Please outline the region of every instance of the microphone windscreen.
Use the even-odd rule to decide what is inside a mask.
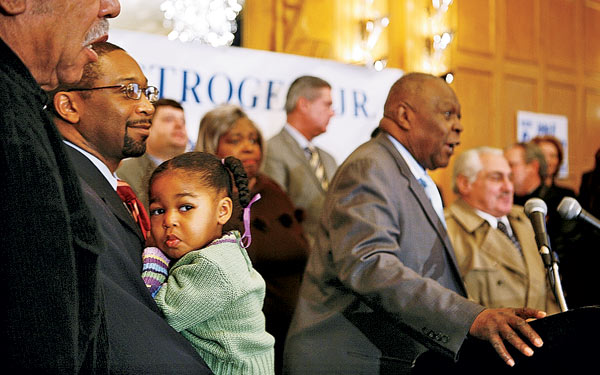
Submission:
[[[530,217],[530,215],[534,212],[540,212],[545,216],[547,213],[547,206],[545,202],[541,199],[537,198],[529,198],[531,199],[527,200],[524,206],[524,210],[527,216]]]
[[[564,197],[556,209],[561,217],[566,220],[572,220],[577,218],[581,212],[582,208],[578,201],[571,197]]]

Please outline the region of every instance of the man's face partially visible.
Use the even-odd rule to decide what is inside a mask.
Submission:
[[[168,105],[162,105],[156,108],[152,123],[152,127],[150,135],[148,139],[148,145],[149,149],[161,152],[167,150],[180,149],[183,153],[188,143],[188,137],[186,129],[184,110]]]
[[[89,146],[106,160],[112,162],[121,160],[127,157],[134,157],[141,156],[145,151],[145,143],[149,134],[154,107],[143,94],[139,100],[128,98],[121,88],[109,88],[99,90],[89,91],[80,98],[80,132],[84,137]],[[140,68],[133,58],[123,51],[117,50],[102,55],[98,63],[99,78],[92,83],[94,87],[121,85],[135,83],[143,87],[147,87],[147,80]]]
[[[538,173],[533,168],[531,163],[527,164],[525,160],[525,150],[519,146],[513,146],[505,151],[504,155],[512,171],[512,182],[513,180],[515,194],[519,196],[523,196],[529,193],[529,186],[528,181],[531,177],[533,173]]]
[[[45,34],[40,36],[44,39],[41,53],[47,51],[51,59],[50,64],[54,64],[56,58],[56,65],[50,67],[53,71],[50,81],[43,85],[45,89],[53,88],[59,83],[75,83],[80,81],[84,65],[97,60],[97,54],[88,47],[94,42],[105,41],[108,37],[108,22],[106,18],[116,17],[120,11],[120,5],[118,0],[46,0],[36,2],[37,12],[44,13],[35,19],[41,20],[41,24],[37,28],[38,32]]]
[[[308,103],[309,108],[307,114],[310,120],[310,128],[308,130],[313,138],[325,132],[330,120],[335,114],[332,108],[332,104],[331,89],[327,87],[318,89],[319,95],[313,100]]]
[[[485,153],[480,155],[480,160],[482,164],[482,169],[472,183],[468,183],[460,192],[463,199],[473,207],[497,217],[501,217],[509,213],[513,204],[513,185],[511,181],[511,169],[503,155],[487,154]]]
[[[451,88],[441,79],[429,79],[425,81],[419,95],[415,97],[412,103],[408,103],[408,111],[412,112],[412,120],[411,127],[407,141],[407,146],[417,161],[425,168],[430,170],[447,166],[455,148],[460,143],[460,134],[463,128],[460,122],[461,110],[457,97]]]

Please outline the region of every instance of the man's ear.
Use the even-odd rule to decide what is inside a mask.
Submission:
[[[456,186],[460,196],[469,194],[472,189],[472,184],[469,180],[468,178],[463,175],[458,175],[456,179]]]
[[[54,96],[53,103],[55,111],[61,119],[71,124],[75,124],[79,122],[80,117],[78,109],[79,105],[75,98],[76,93],[60,91]]]
[[[406,104],[401,102],[397,107],[393,115],[398,125],[404,130],[410,130],[412,126],[411,125],[410,112],[409,114],[410,108]]]
[[[310,102],[307,98],[301,96],[301,97],[298,98],[296,106],[302,113],[306,112],[309,110],[309,106]]]
[[[0,8],[4,14],[11,16],[15,16],[22,13],[26,11],[27,5],[27,0],[0,0]]]
[[[231,218],[233,209],[233,204],[231,198],[227,197],[223,197],[218,203],[217,212],[217,220],[220,225],[224,225]]]

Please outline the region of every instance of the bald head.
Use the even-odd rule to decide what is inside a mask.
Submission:
[[[441,78],[426,73],[409,73],[400,78],[391,88],[384,106],[384,115],[379,126],[404,145],[416,160],[426,169],[435,169],[441,167],[445,167],[459,142],[460,135],[462,128],[460,121],[461,114],[458,99],[450,86]]]
[[[423,86],[426,81],[433,80],[441,80],[441,78],[425,73],[414,72],[404,75],[393,84],[388,94],[384,107],[384,116],[393,114],[399,103],[406,101],[409,98],[414,98],[422,96]]]

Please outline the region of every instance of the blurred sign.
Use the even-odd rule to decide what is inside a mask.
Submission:
[[[558,178],[566,178],[568,175],[568,119],[566,116],[523,111],[517,111],[517,140],[520,142],[527,142],[538,135],[551,135],[557,138],[562,143],[564,154],[563,161],[558,173]]]

